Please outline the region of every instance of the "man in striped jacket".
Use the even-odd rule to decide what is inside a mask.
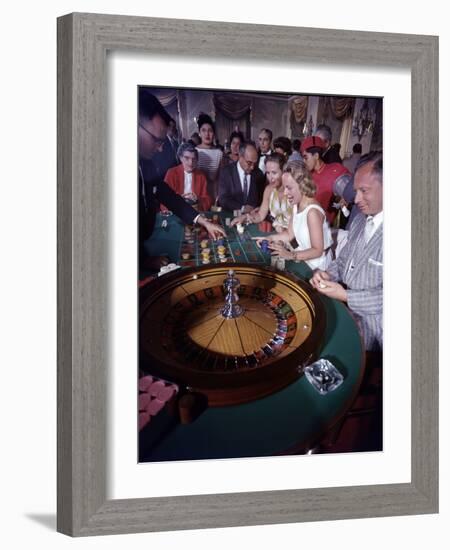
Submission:
[[[310,281],[313,287],[323,294],[346,303],[356,319],[364,340],[366,350],[371,351],[382,350],[383,329],[382,324],[383,300],[383,189],[382,152],[371,152],[361,158],[356,168],[354,186],[356,194],[355,203],[361,211],[354,219],[349,232],[347,243],[336,260],[332,262],[326,272],[317,270]]]

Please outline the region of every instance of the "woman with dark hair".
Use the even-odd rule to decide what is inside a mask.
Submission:
[[[229,140],[230,148],[230,152],[225,156],[225,160],[227,164],[233,162],[237,162],[239,159],[239,149],[241,144],[245,142],[244,135],[239,131],[233,131],[230,135]]]
[[[265,220],[268,214],[271,216],[273,229],[280,233],[288,228],[289,222],[292,212],[292,208],[284,194],[282,183],[282,177],[285,160],[284,156],[274,153],[265,158],[265,169],[267,184],[265,188],[261,205],[249,213],[240,215],[232,220],[231,225],[235,225],[239,223],[259,223]]]
[[[213,121],[209,115],[201,113],[197,119],[197,123],[201,142],[197,147],[199,153],[198,164],[198,169],[202,170],[206,175],[208,183],[208,194],[215,201],[217,197],[218,182],[219,172],[223,157],[223,152],[219,149],[215,147],[215,130]]]
[[[308,170],[302,161],[290,161],[284,168],[282,177],[284,192],[292,208],[292,216],[287,230],[282,233],[273,235],[268,247],[284,259],[296,261],[305,261],[311,269],[319,269],[326,270],[331,260],[331,248],[332,241],[331,232],[323,209],[315,198],[316,187]]]
[[[283,136],[281,136],[276,138],[273,142],[273,147],[274,151],[286,157],[287,161],[292,153],[292,144],[290,139]]]

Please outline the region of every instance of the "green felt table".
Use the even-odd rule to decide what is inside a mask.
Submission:
[[[152,438],[152,445],[147,445],[145,429],[140,438],[140,461],[154,461],[266,456],[302,451],[315,442],[342,417],[353,401],[362,379],[364,368],[364,355],[357,326],[345,306],[340,302],[322,297],[326,312],[326,331],[320,357],[330,360],[344,376],[344,382],[335,390],[325,395],[319,394],[303,375],[287,387],[269,396],[242,405],[208,408],[191,424],[182,425],[171,420],[166,411],[161,411],[162,418],[161,423],[165,425],[164,433]],[[168,217],[168,224],[164,230],[161,226],[162,217],[158,217],[153,235],[146,244],[148,250],[152,255],[167,253],[172,261],[177,262],[185,227],[175,215]],[[286,262],[286,270],[306,279],[312,274],[306,263]],[[256,225],[248,226],[248,231],[253,235],[261,235]],[[270,255],[266,261],[270,264]],[[227,214],[221,213],[223,219]]]

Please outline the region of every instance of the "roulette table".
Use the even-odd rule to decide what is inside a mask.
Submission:
[[[263,456],[304,452],[341,418],[351,404],[358,390],[364,370],[364,356],[357,328],[344,304],[320,296],[306,282],[311,273],[306,263],[287,262],[283,271],[271,266],[271,256],[262,252],[251,237],[259,235],[258,226],[247,226],[243,233],[227,226],[227,236],[221,244],[210,241],[200,232],[190,232],[176,216],[158,217],[154,233],[145,246],[151,255],[164,254],[183,267],[157,278],[139,290],[139,366],[142,380],[154,377],[171,399],[139,433],[139,462],[154,461]],[[303,374],[303,367],[319,358],[329,359],[345,378],[340,388],[321,396]],[[217,222],[225,226],[226,213],[221,213]],[[186,402],[192,410],[183,417]]]

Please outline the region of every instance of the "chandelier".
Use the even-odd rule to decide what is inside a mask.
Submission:
[[[353,125],[353,135],[358,136],[358,141],[361,141],[362,137],[367,135],[373,132],[374,122],[374,116],[372,111],[369,107],[368,103],[368,99],[366,98],[361,108],[354,118]]]

